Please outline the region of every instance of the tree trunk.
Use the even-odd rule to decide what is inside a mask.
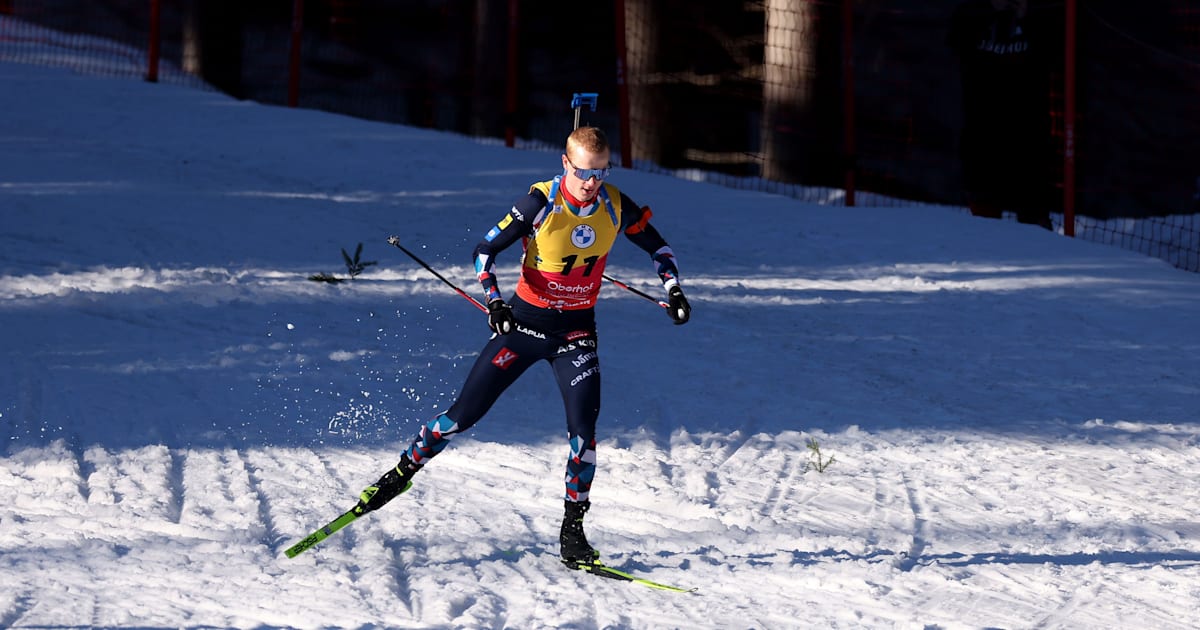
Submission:
[[[238,0],[192,0],[186,7],[187,13],[184,26],[184,51],[183,60],[184,70],[199,77],[216,88],[236,98],[244,98],[242,79],[242,62],[243,30],[242,18]]]
[[[634,161],[643,160],[659,164],[663,163],[663,135],[659,131],[660,125],[671,124],[662,119],[660,91],[655,77],[658,69],[658,18],[654,0],[625,0],[627,34],[626,38],[627,56],[626,78],[629,102],[631,156]]]
[[[807,170],[805,155],[809,149],[803,145],[815,140],[811,132],[815,107],[815,88],[817,64],[817,4],[805,0],[767,0],[763,82],[763,109],[761,137],[762,176],[767,179],[792,182],[799,181]]]
[[[473,67],[471,75],[472,89],[469,106],[470,116],[468,133],[477,136],[503,136],[504,105],[505,100],[504,81],[507,70],[505,66],[505,39],[507,12],[506,4],[492,0],[475,0],[475,23],[473,59]]]

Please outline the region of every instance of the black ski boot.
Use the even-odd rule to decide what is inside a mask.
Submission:
[[[365,488],[360,495],[359,503],[353,508],[356,515],[360,516],[366,513],[380,508],[397,496],[408,490],[412,485],[412,476],[421,469],[409,460],[406,454],[402,454],[400,461],[396,467],[386,473],[374,484]]]
[[[563,563],[576,570],[583,565],[591,565],[598,561],[600,554],[588,542],[584,533],[583,524],[584,515],[590,508],[590,501],[577,502],[565,501],[565,513],[560,532],[560,553]]]

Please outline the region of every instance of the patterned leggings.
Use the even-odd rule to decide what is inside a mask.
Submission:
[[[448,411],[439,415],[425,425],[405,452],[414,464],[423,465],[446,447],[452,437],[469,429],[482,418],[503,392],[537,361],[546,360],[550,363],[564,402],[570,451],[565,474],[566,500],[580,502],[587,501],[595,469],[595,433],[600,404],[600,374],[595,331],[582,331],[562,337],[541,333],[518,326],[516,331],[504,336],[495,335],[482,350],[470,372],[458,398]]]

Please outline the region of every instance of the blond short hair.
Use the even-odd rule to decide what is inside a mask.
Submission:
[[[601,153],[610,150],[609,144],[606,136],[602,130],[596,127],[580,127],[572,132],[568,137],[566,142],[565,151],[569,155],[574,147],[593,154]]]

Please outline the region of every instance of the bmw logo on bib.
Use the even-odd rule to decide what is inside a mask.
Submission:
[[[590,247],[596,240],[596,236],[592,227],[588,225],[579,225],[573,229],[571,237],[573,244],[579,248],[584,249]]]

